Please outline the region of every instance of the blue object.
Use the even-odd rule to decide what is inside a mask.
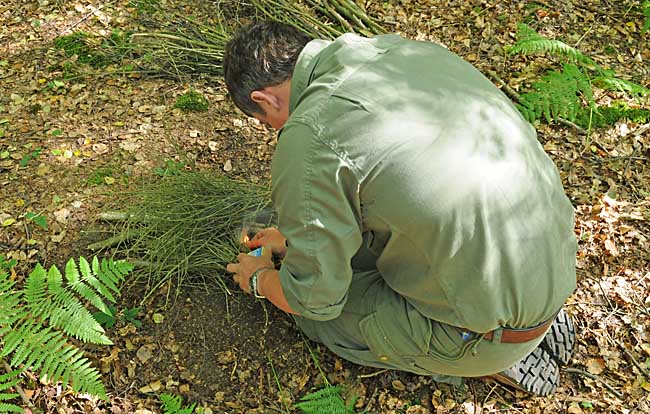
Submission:
[[[248,255],[254,256],[257,257],[261,257],[263,253],[263,247],[260,247],[256,249],[249,252]]]

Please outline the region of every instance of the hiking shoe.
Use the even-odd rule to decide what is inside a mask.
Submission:
[[[551,326],[540,345],[544,349],[561,365],[566,365],[570,362],[576,338],[574,325],[570,316],[562,308],[555,318]]]
[[[559,384],[559,367],[557,363],[546,350],[538,346],[533,352],[510,368],[506,370],[488,377],[522,391],[541,396],[547,396],[555,392]]]

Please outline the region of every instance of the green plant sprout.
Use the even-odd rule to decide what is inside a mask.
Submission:
[[[179,175],[183,170],[186,164],[182,162],[177,162],[173,160],[166,160],[163,166],[154,168],[153,173],[161,177],[174,176]]]
[[[107,329],[111,328],[121,319],[128,323],[130,323],[137,328],[142,327],[142,321],[138,320],[137,317],[140,309],[136,307],[132,308],[124,308],[122,312],[119,312],[115,306],[109,305],[106,312],[99,311],[92,314],[96,321]]]
[[[45,230],[47,230],[47,218],[44,216],[36,213],[30,212],[29,212],[25,214],[25,218],[31,221],[41,228]]]
[[[208,101],[203,95],[196,91],[191,88],[189,91],[179,96],[175,102],[174,107],[182,110],[186,112],[192,111],[199,112],[203,112],[208,110]]]
[[[24,168],[28,165],[30,161],[39,157],[42,151],[42,148],[38,147],[37,148],[22,157],[21,161],[19,163],[20,167]]]

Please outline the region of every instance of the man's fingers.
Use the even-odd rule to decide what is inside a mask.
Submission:
[[[248,242],[248,248],[250,249],[254,249],[259,247],[262,246],[262,240],[260,239],[254,239]]]
[[[230,263],[232,264],[228,264],[226,270],[230,273],[236,273],[238,268],[239,264],[238,264]]]

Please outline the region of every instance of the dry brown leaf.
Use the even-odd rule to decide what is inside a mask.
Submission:
[[[605,370],[605,363],[603,359],[601,358],[592,358],[588,360],[587,359],[586,365],[587,371],[592,374],[597,375],[601,373]]]

